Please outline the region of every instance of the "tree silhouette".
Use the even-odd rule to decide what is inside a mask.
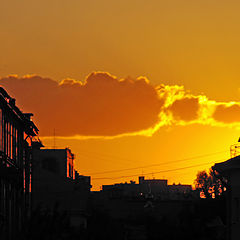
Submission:
[[[205,170],[203,171],[199,171],[195,180],[195,182],[194,180],[196,190],[199,190],[204,196],[204,197],[208,199],[213,198],[217,198],[223,194],[226,190],[227,186],[227,182],[226,179],[217,172],[211,168],[210,168],[208,174]]]

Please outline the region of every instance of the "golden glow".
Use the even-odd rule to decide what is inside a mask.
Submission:
[[[52,136],[55,128],[57,145],[64,148],[68,145],[77,156],[76,162],[79,172],[86,174],[93,172],[131,167],[153,163],[164,163],[176,159],[200,155],[226,149],[238,139],[240,127],[240,100],[239,87],[240,35],[237,30],[240,26],[239,1],[230,1],[204,0],[199,1],[185,0],[149,0],[117,1],[107,0],[97,1],[47,0],[35,1],[29,0],[13,1],[1,0],[0,35],[1,46],[0,71],[1,83],[15,99],[24,112],[34,112],[34,120],[39,128],[41,137],[47,146],[52,146]],[[191,162],[181,162],[164,166],[133,171],[130,174],[141,174],[197,164],[206,161],[211,166],[210,162],[228,158],[227,153],[215,158],[191,160]],[[155,176],[169,178],[170,182],[192,183],[195,176],[200,167],[196,167]],[[125,181],[125,179],[108,180],[94,180],[94,186],[117,181]],[[128,174],[119,172],[106,177],[115,177]],[[114,157],[102,157],[107,154]],[[131,161],[123,161],[124,157]]]

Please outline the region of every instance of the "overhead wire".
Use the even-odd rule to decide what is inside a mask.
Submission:
[[[145,173],[145,175],[154,174],[164,173],[174,171],[182,170],[196,167],[203,166],[215,163],[219,161],[222,161],[226,159],[220,159],[222,160],[214,161],[202,164],[198,164],[185,167],[178,168],[165,170],[157,171],[155,172]],[[96,180],[105,179],[111,180],[125,178],[139,176],[139,174],[135,174],[131,175],[127,175],[118,177],[111,177],[113,178],[108,177],[92,178],[92,180]]]
[[[110,173],[114,173],[127,171],[141,169],[152,167],[167,165],[169,164],[182,162],[190,160],[202,158],[215,155],[226,152],[226,150],[222,151],[220,151],[212,153],[200,155],[198,156],[186,158],[172,161],[162,163],[154,164],[143,165],[143,166],[129,168],[119,169],[104,171],[89,173],[86,174],[93,175],[106,174]]]

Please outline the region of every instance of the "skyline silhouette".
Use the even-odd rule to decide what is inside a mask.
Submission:
[[[112,179],[132,176],[134,181],[144,171],[145,175],[158,174],[166,174],[171,183],[176,182],[181,182],[192,185],[198,169],[196,167],[210,168],[211,164],[219,162],[229,157],[229,148],[239,129],[238,114],[240,107],[239,102],[218,102],[208,99],[203,95],[195,95],[185,91],[183,87],[177,86],[153,86],[150,81],[142,77],[136,80],[128,78],[122,80],[103,72],[96,72],[89,75],[84,83],[73,80],[65,80],[59,83],[51,79],[38,76],[28,76],[22,77],[12,76],[0,79],[0,83],[15,96],[20,107],[25,111],[34,112],[34,120],[39,127],[41,139],[46,146],[63,148],[70,146],[76,154],[76,167],[86,175],[93,172],[93,189],[99,189],[100,185],[114,183]],[[218,133],[218,128],[222,133],[227,132],[229,136],[228,145],[223,142],[217,144],[216,139],[212,140]],[[119,174],[122,170],[127,158],[130,168],[126,175]],[[100,179],[98,175],[94,176],[94,172],[105,172],[109,176]],[[205,136],[201,132],[211,133],[208,137],[209,144],[206,144]],[[197,138],[193,141],[192,131],[195,131]],[[181,159],[190,158],[184,163]],[[196,145],[200,144],[204,151]],[[211,156],[214,151],[218,153]],[[186,174],[180,174],[185,170]],[[149,119],[144,117],[150,115]],[[159,139],[159,150],[157,145]],[[197,157],[203,155],[202,159]],[[143,147],[138,148],[137,144]]]
[[[0,239],[13,240],[16,235],[21,240],[77,240],[114,239],[119,240],[202,239],[227,240],[238,239],[240,225],[238,179],[240,145],[237,141],[240,135],[240,35],[238,31],[240,24],[240,1],[232,0],[227,1],[209,0],[194,1],[190,0],[130,0],[95,0],[91,1],[75,0],[43,0],[39,1],[25,0],[0,0],[0,160]]]

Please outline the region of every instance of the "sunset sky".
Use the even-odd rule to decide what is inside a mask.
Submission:
[[[39,1],[27,0],[0,0],[0,83],[16,101],[17,105],[25,112],[33,112],[34,120],[40,130],[40,137],[46,147],[70,147],[76,155],[76,168],[82,174],[92,176],[93,190],[99,190],[101,185],[136,180],[138,175],[144,175],[148,178],[166,178],[171,183],[193,184],[197,171],[207,169],[217,162],[227,160],[230,156],[229,149],[230,145],[236,143],[240,134],[240,14],[240,2],[235,0],[224,1],[220,0],[147,0],[94,0],[90,1],[74,0],[43,0]],[[54,131],[56,136],[53,141]]]

